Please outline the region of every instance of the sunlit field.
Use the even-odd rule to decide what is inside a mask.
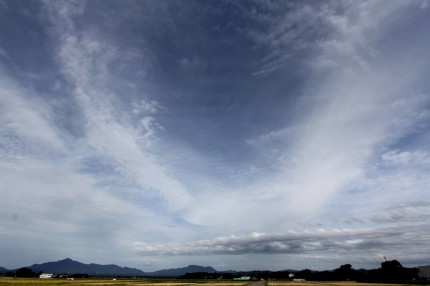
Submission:
[[[21,286],[26,285],[45,286],[66,285],[72,285],[77,286],[82,285],[134,285],[157,286],[186,286],[191,285],[220,286],[243,286],[255,283],[255,281],[228,281],[206,280],[184,281],[157,279],[115,279],[117,280],[109,279],[80,279],[70,280],[54,279],[24,278],[0,278],[0,285],[6,285],[10,286],[19,285]],[[284,281],[269,281],[267,286],[349,286],[374,286],[378,285],[389,286],[398,286],[401,284],[385,284],[367,283],[345,282],[322,282],[308,281],[304,282]]]

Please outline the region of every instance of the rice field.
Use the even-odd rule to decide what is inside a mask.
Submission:
[[[9,286],[22,286],[26,285],[43,286],[61,286],[65,285],[78,286],[92,286],[90,285],[99,286],[105,285],[114,286],[118,285],[153,286],[194,286],[198,285],[211,286],[244,286],[253,283],[249,281],[229,281],[207,280],[185,281],[154,279],[115,279],[117,280],[109,279],[75,279],[73,280],[57,279],[22,278],[0,278],[0,285]]]
[[[0,278],[0,285],[9,286],[22,286],[26,285],[43,286],[63,286],[67,285],[74,286],[104,286],[102,285],[111,286],[131,285],[140,286],[194,286],[198,285],[207,286],[246,286],[255,283],[255,281],[234,281],[212,280],[179,281],[175,280],[151,279],[82,279],[69,280],[55,279],[24,278]],[[304,282],[284,281],[269,281],[267,286],[376,286],[380,285],[387,286],[398,286],[401,284],[381,284],[367,283],[345,282],[322,282],[308,281]],[[412,284],[408,284],[408,286],[412,286]]]

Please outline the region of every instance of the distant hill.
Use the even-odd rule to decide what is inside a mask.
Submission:
[[[0,273],[3,274],[7,274],[5,273],[9,272],[11,271],[5,268],[1,267],[0,268]]]
[[[117,265],[109,264],[111,265],[101,265],[92,263],[90,264],[86,264],[68,258],[55,262],[50,262],[39,264],[35,264],[29,267],[32,271],[36,272],[42,272],[58,274],[62,273],[75,274],[86,274],[100,276],[142,276],[146,274],[143,271],[135,268],[121,267]]]
[[[234,274],[239,272],[235,270],[227,270],[225,271],[220,271],[220,272],[228,274]]]
[[[195,273],[200,272],[213,273],[217,272],[214,268],[210,267],[206,267],[195,265],[189,265],[189,266],[181,268],[174,268],[170,269],[160,270],[153,272],[146,272],[144,276],[162,277],[174,277],[181,276],[187,273]]]

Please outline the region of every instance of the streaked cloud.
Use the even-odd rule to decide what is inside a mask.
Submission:
[[[398,206],[399,207],[393,207],[387,210],[383,213],[373,216],[372,218],[375,222],[384,223],[405,222],[403,221],[416,222],[422,222],[427,221],[430,215],[430,203],[426,202],[416,202],[416,203]]]
[[[428,225],[422,225],[418,227],[403,227],[360,229],[340,229],[328,231],[322,229],[317,231],[281,233],[252,233],[248,235],[239,237],[235,236],[219,237],[212,240],[203,240],[174,245],[135,243],[134,246],[137,252],[143,255],[205,255],[209,254],[216,255],[273,254],[289,254],[291,259],[299,255],[337,257],[341,264],[343,254],[348,253],[350,262],[356,262],[355,256],[372,256],[376,257],[384,253],[394,258],[400,248],[411,253],[407,262],[424,258],[416,248],[427,249]],[[410,241],[417,237],[417,245],[410,245]]]
[[[427,152],[423,151],[412,151],[414,152],[406,151],[393,150],[388,152],[387,152],[382,155],[382,160],[393,164],[421,163],[429,163],[429,155]]]
[[[168,175],[166,168],[161,166],[145,147],[150,145],[150,141],[156,139],[155,135],[157,124],[152,114],[156,113],[158,104],[156,100],[142,100],[134,104],[134,109],[129,111],[136,111],[136,107],[140,107],[139,113],[141,128],[135,128],[123,114],[119,114],[118,106],[121,106],[121,95],[107,88],[116,77],[109,71],[109,66],[122,59],[120,49],[106,39],[100,38],[101,34],[97,31],[81,34],[75,29],[74,15],[83,13],[84,2],[77,2],[77,5],[67,5],[56,3],[46,3],[51,15],[53,31],[58,36],[59,62],[61,68],[74,87],[73,94],[84,113],[86,142],[101,155],[109,157],[115,160],[117,170],[128,179],[145,188],[145,195],[152,191],[155,196],[160,196],[162,202],[167,204],[168,208],[175,210],[185,207],[190,199],[185,188],[175,179]]]
[[[147,271],[194,263],[212,263],[238,269],[247,257],[259,256],[265,267],[271,268],[270,262],[286,263],[285,268],[301,267],[314,259],[320,268],[353,257],[360,266],[372,265],[385,256],[411,264],[425,261],[428,245],[429,133],[430,101],[428,80],[429,12],[427,1],[351,1],[294,2],[250,1],[246,2],[154,1],[95,1],[44,1],[22,2],[0,1],[0,16],[6,24],[0,34],[0,172],[2,202],[0,206],[2,250],[10,257],[22,247],[28,255],[10,262],[0,260],[1,266],[28,264],[71,256],[70,251],[85,262],[122,263],[128,266],[143,265]],[[25,241],[32,236],[36,251]],[[246,267],[260,268],[247,262]]]
[[[29,91],[22,88],[1,69],[0,72],[2,76],[0,80],[1,85],[0,93],[1,107],[2,111],[0,116],[3,123],[2,128],[2,134],[7,134],[11,135],[2,140],[4,144],[25,144],[28,139],[40,145],[45,145],[44,147],[59,149],[63,147],[62,139],[56,131],[54,126],[51,124],[50,111],[44,104],[36,99],[28,99],[24,94]],[[14,146],[9,145],[8,150],[11,148],[15,149]]]

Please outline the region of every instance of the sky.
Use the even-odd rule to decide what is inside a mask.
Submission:
[[[385,257],[409,267],[430,264],[430,72],[430,2],[421,0],[301,1],[244,0],[240,1],[207,0],[79,1],[0,0],[0,254],[0,266],[11,269],[70,257],[84,263],[115,264],[151,271],[194,264],[228,270],[334,269],[349,262],[355,268],[378,268]]]

